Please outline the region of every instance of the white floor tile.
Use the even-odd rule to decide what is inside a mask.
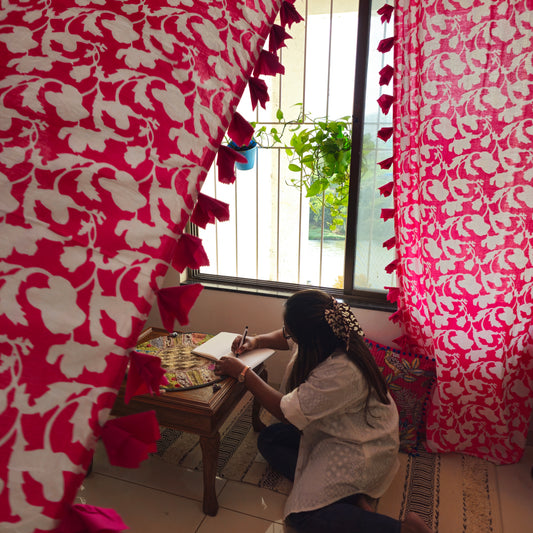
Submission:
[[[139,468],[134,469],[110,466],[104,446],[99,444],[96,449],[93,464],[93,472],[136,483],[142,485],[200,501],[203,501],[203,472],[181,468],[165,462],[157,456],[151,456],[146,460],[142,462]],[[227,481],[217,477],[215,484],[216,492],[218,496]]]
[[[163,531],[186,533],[194,533],[205,518],[200,502],[171,494],[95,473],[86,479],[78,493],[75,503],[81,503],[114,509],[129,527],[128,533],[149,533]]]
[[[268,520],[272,522],[283,523],[283,511],[287,496],[275,492],[270,490],[264,489],[248,484],[228,481],[221,493],[218,499],[220,506],[225,508]]]
[[[283,525],[278,523],[273,522],[252,516],[225,509],[219,509],[218,514],[214,517],[207,516],[198,529],[196,533],[282,533],[286,532]]]
[[[512,465],[498,466],[496,470],[497,474],[501,513],[504,533],[513,533],[524,532],[533,530],[533,480],[532,476],[533,460],[533,447],[529,446],[526,450],[522,459],[519,463]]]

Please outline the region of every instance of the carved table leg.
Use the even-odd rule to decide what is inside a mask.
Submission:
[[[252,408],[252,426],[255,432],[259,432],[267,426],[261,421],[259,415],[261,406],[254,396]],[[258,372],[258,376],[262,378],[264,382],[268,382],[268,373],[264,365],[263,368]]]
[[[204,491],[203,498],[203,512],[208,515],[215,516],[218,510],[218,503],[216,494],[215,485],[220,438],[218,431],[214,436],[208,437],[200,436],[200,444],[202,452],[203,474]]]

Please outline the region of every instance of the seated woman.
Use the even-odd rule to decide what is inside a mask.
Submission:
[[[410,512],[403,522],[373,512],[368,500],[382,496],[390,484],[398,468],[398,413],[381,374],[362,338],[363,333],[348,305],[341,303],[322,291],[306,290],[295,294],[286,301],[283,328],[270,333],[247,338],[241,347],[241,336],[235,339],[232,348],[237,357],[224,357],[217,364],[215,373],[241,379],[262,405],[281,422],[265,428],[258,437],[259,450],[272,467],[294,482],[285,506],[285,523],[301,533],[432,533],[418,515]],[[289,366],[288,393],[284,394],[272,388],[239,360],[238,354],[256,348],[289,349],[294,342],[298,346]]]

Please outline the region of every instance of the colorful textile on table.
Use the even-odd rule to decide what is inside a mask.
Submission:
[[[58,2],[30,2],[15,0],[3,4],[0,25],[0,190],[0,332],[0,428],[0,519],[2,530],[23,533],[53,531],[66,514],[91,462],[92,454],[122,382],[128,359],[156,297],[172,330],[175,316],[183,326],[202,287],[159,288],[171,263],[180,268],[206,262],[196,242],[177,243],[195,207],[199,192],[281,7],[283,0],[142,0],[65,0]],[[203,199],[199,219],[226,218],[226,208]],[[191,253],[191,257],[174,258],[176,253]]]
[[[160,388],[169,392],[196,388],[209,385],[223,380],[214,374],[214,362],[191,353],[194,348],[214,336],[203,333],[180,333],[176,332],[172,334],[161,336],[137,345],[136,351],[153,355],[161,358],[161,365],[165,372],[165,377],[169,383],[160,385]]]

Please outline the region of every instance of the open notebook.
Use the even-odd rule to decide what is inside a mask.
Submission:
[[[218,360],[224,356],[235,356],[231,350],[232,341],[240,334],[227,332],[220,332],[212,338],[192,350],[192,353],[213,360]],[[252,350],[239,355],[239,359],[244,363],[251,368],[255,368],[271,356],[275,351],[267,348],[259,348],[261,349]]]

